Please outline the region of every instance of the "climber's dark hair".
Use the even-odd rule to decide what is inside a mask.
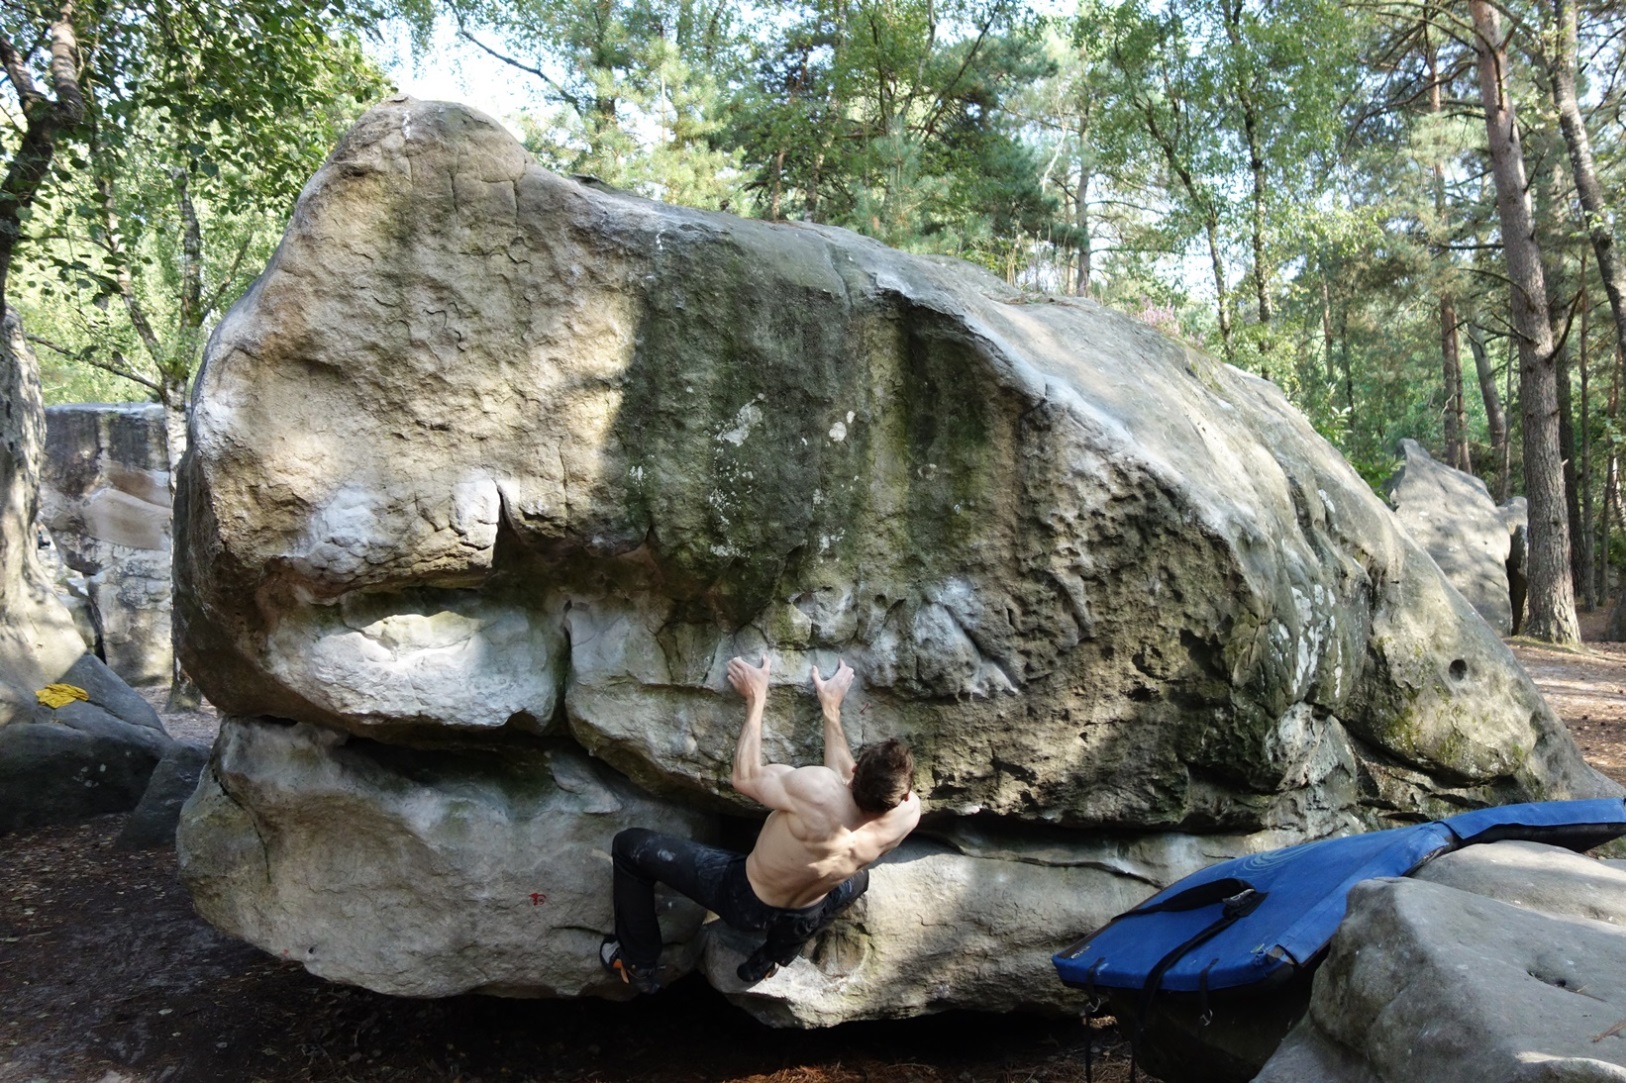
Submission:
[[[869,746],[859,754],[850,787],[856,804],[864,811],[878,813],[889,811],[903,801],[911,790],[914,765],[911,751],[901,739],[894,737]]]

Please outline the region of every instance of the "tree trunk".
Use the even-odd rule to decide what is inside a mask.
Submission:
[[[1192,206],[1201,211],[1216,290],[1217,313],[1224,360],[1231,365],[1236,363],[1230,308],[1231,304],[1223,253],[1219,233],[1219,214],[1215,198],[1196,183],[1194,176],[1179,153],[1172,134],[1165,131],[1158,119],[1156,108],[1151,102],[1143,100],[1135,103],[1146,124],[1146,130],[1160,149],[1167,165],[1179,181]]]
[[[1606,444],[1608,450],[1600,530],[1600,540],[1596,565],[1599,595],[1607,599],[1611,589],[1610,562],[1612,521],[1619,519],[1620,508],[1617,498],[1619,486],[1619,462],[1616,439],[1612,436]],[[1606,404],[1606,414],[1610,433],[1617,431],[1622,376],[1621,363],[1626,357],[1612,350],[1611,355],[1609,391]]]
[[[1495,373],[1479,330],[1471,324],[1466,324],[1469,346],[1474,358],[1479,387],[1486,415],[1493,461],[1498,464],[1502,474],[1499,502],[1506,502],[1506,476],[1508,472],[1508,429],[1506,416],[1496,384]]]
[[[1321,312],[1325,371],[1327,381],[1331,385],[1335,385],[1337,378],[1337,371],[1335,359],[1335,341],[1329,283],[1326,269],[1323,265],[1320,276]]]
[[[1538,240],[1543,258],[1543,276],[1548,288],[1547,309],[1549,325],[1554,329],[1554,363],[1558,406],[1559,448],[1563,469],[1565,500],[1571,544],[1571,575],[1577,594],[1583,590],[1588,539],[1583,529],[1580,492],[1587,480],[1580,475],[1572,386],[1571,331],[1573,312],[1570,298],[1574,295],[1566,274],[1568,265],[1563,256],[1567,203],[1564,177],[1554,163],[1557,157],[1550,130],[1541,131],[1543,152],[1536,153],[1537,160],[1547,164],[1531,187]],[[1580,281],[1584,291],[1586,264],[1582,263]]]
[[[1586,260],[1584,250],[1580,274],[1583,292],[1579,331],[1580,427],[1579,468],[1581,507],[1580,558],[1583,592],[1582,604],[1587,612],[1594,610],[1599,602],[1596,587],[1594,541],[1596,536],[1591,473],[1592,450],[1590,413],[1589,336],[1590,293],[1586,291]]]
[[[1572,541],[1571,564],[1572,581],[1579,587],[1584,581],[1582,577],[1585,555],[1586,539],[1582,529],[1579,490],[1583,480],[1578,474],[1576,437],[1573,419],[1573,397],[1571,391],[1571,367],[1567,347],[1558,347],[1555,356],[1555,368],[1557,375],[1560,456],[1563,466],[1567,520]]]
[[[1444,403],[1443,421],[1445,463],[1467,473],[1472,471],[1469,453],[1457,313],[1452,291],[1448,285],[1442,292],[1439,303],[1440,333]],[[1430,25],[1425,19],[1422,30],[1424,37],[1423,48],[1429,83],[1428,89],[1430,113],[1437,117],[1443,112],[1443,96],[1439,77],[1437,49],[1429,33]],[[1432,191],[1436,216],[1436,228],[1444,237],[1449,209],[1446,198],[1444,163],[1437,159],[1432,163]],[[1448,267],[1449,251],[1443,244],[1435,247],[1435,259]]]
[[[1353,434],[1357,417],[1353,384],[1348,331],[1348,304],[1347,299],[1340,313],[1339,324],[1339,361],[1345,396],[1345,403],[1348,414],[1349,431]]]
[[[1230,299],[1223,256],[1219,238],[1217,213],[1209,207],[1205,219],[1205,234],[1208,244],[1217,297],[1218,322],[1222,340],[1222,352],[1227,363],[1232,364],[1236,362],[1230,308]]]
[[[1076,295],[1082,297],[1089,296],[1093,267],[1092,239],[1090,232],[1088,193],[1092,174],[1086,142],[1088,134],[1088,116],[1081,116],[1079,133],[1080,143],[1080,166],[1077,196],[1076,221],[1078,235],[1075,243],[1077,252],[1077,280],[1075,286]]]
[[[1510,405],[1517,402],[1515,390],[1515,377],[1518,371],[1515,335],[1510,333],[1506,338],[1505,381],[1503,392],[1503,401]],[[1499,503],[1506,503],[1511,497],[1513,475],[1512,468],[1511,430],[1508,438],[1503,446],[1502,468]]]
[[[1443,381],[1445,393],[1444,422],[1445,462],[1456,469],[1470,473],[1472,469],[1468,443],[1458,328],[1458,319],[1453,298],[1448,294],[1441,297],[1439,308],[1440,320]]]
[[[1617,352],[1626,357],[1626,281],[1607,216],[1607,208],[1597,174],[1588,132],[1580,111],[1576,89],[1577,14],[1574,0],[1552,0],[1556,47],[1552,57],[1550,83],[1583,215],[1615,326]],[[1615,642],[1626,638],[1626,594],[1622,595],[1613,608],[1606,637]]]
[[[1605,498],[1605,584],[1607,589],[1607,556],[1609,544],[1608,531],[1612,508],[1614,520],[1626,523],[1626,507],[1623,507],[1621,481],[1618,456],[1612,455],[1609,462]],[[1602,634],[1604,640],[1612,642],[1626,642],[1626,589],[1624,589],[1611,609]]]
[[[1253,276],[1259,312],[1259,322],[1267,327],[1273,321],[1273,307],[1269,291],[1269,267],[1266,254],[1265,231],[1267,192],[1266,166],[1260,137],[1258,112],[1248,75],[1247,66],[1242,63],[1246,50],[1241,31],[1242,0],[1227,0],[1222,5],[1226,33],[1237,58],[1235,86],[1237,102],[1241,109],[1245,141],[1249,154],[1249,169],[1252,180],[1251,207],[1251,244],[1254,261]],[[1268,353],[1268,341],[1262,348]]]
[[[1601,558],[1597,561],[1598,575],[1598,588],[1600,596],[1607,597],[1611,586],[1608,555],[1610,550],[1612,522],[1619,517],[1619,457],[1611,453],[1605,468],[1605,481],[1600,529],[1600,548]],[[1611,628],[1619,611],[1618,605],[1612,610],[1609,624]]]
[[[1529,505],[1529,618],[1525,630],[1532,638],[1573,645],[1580,641],[1570,568],[1570,543],[1559,440],[1558,392],[1552,329],[1546,312],[1546,289],[1530,203],[1517,121],[1505,82],[1506,52],[1498,10],[1485,0],[1469,0],[1476,35],[1475,46],[1505,258],[1509,274],[1512,323],[1519,342],[1525,486]]]
[[[1616,331],[1616,347],[1626,355],[1626,280],[1607,215],[1608,210],[1598,177],[1590,144],[1590,138],[1579,109],[1575,86],[1576,12],[1573,0],[1553,0],[1557,29],[1558,48],[1551,83],[1579,200],[1596,259],[1599,275],[1609,301]]]

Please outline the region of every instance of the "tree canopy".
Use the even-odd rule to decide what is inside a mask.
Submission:
[[[1624,557],[1617,467],[1626,285],[1614,246],[1612,204],[1622,180],[1622,18],[1619,6],[1558,0],[1501,5],[1300,0],[1091,0],[1041,5],[1003,0],[396,0],[373,9],[338,0],[98,0],[93,4],[13,3],[0,19],[9,97],[8,179],[0,191],[0,285],[42,343],[53,396],[111,394],[113,372],[135,393],[174,400],[213,321],[263,263],[297,191],[347,122],[387,84],[360,44],[381,27],[408,27],[421,64],[437,64],[437,27],[448,28],[488,69],[532,88],[534,107],[511,119],[543,164],[677,203],[745,215],[843,225],[904,249],[970,258],[1024,288],[1094,297],[1274,381],[1374,484],[1392,470],[1398,438],[1415,437],[1448,462],[1479,473],[1497,496],[1536,495],[1556,471],[1569,534],[1567,564],[1583,605],[1611,590],[1607,556]],[[1524,171],[1533,248],[1504,244],[1510,189],[1498,171],[1511,154]],[[1550,371],[1560,424],[1550,437],[1526,432],[1533,374]]]
[[[45,25],[70,25],[77,42],[72,83],[83,104],[77,121],[54,129],[48,165],[29,199],[0,200],[0,223],[8,210],[18,216],[20,243],[4,298],[20,310],[41,354],[49,393],[77,391],[124,397],[136,392],[179,405],[209,326],[264,265],[301,186],[362,107],[387,91],[387,82],[362,52],[353,14],[337,4],[284,0],[162,0],[156,2],[7,6],[0,17],[15,103],[6,149],[14,165],[28,154],[27,93],[16,91],[44,58],[35,46]]]

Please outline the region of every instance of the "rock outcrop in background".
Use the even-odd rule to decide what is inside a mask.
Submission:
[[[0,834],[134,808],[141,800],[154,769],[174,743],[151,707],[86,648],[69,611],[56,594],[39,556],[39,468],[45,436],[44,409],[40,398],[38,366],[14,312],[5,313],[0,353],[0,508]],[[55,709],[41,703],[35,693],[56,681],[74,686],[84,696]]]
[[[212,761],[180,829],[183,872],[203,914],[226,930],[326,974],[391,992],[608,993],[592,946],[609,925],[609,839],[623,823],[663,824],[749,846],[755,813],[726,783],[742,709],[723,679],[730,655],[775,655],[767,753],[780,762],[816,762],[820,729],[808,671],[846,657],[861,675],[847,714],[855,742],[901,734],[913,745],[928,825],[876,869],[869,897],[803,959],[748,991],[729,982],[737,945],[674,903],[667,965],[697,966],[759,1018],[806,1025],[947,1009],[1072,1008],[1048,954],[1173,878],[1223,856],[1495,802],[1618,792],[1589,768],[1505,648],[1352,470],[1270,386],[1092,303],[1026,296],[968,265],[907,256],[836,228],[748,221],[665,206],[546,174],[495,122],[457,106],[401,100],[367,113],[307,187],[273,263],[214,333],[199,377],[177,508],[177,604],[184,664],[226,716]]]
[[[172,676],[171,622],[172,566],[169,477],[164,408],[158,404],[92,404],[50,407],[46,412],[46,439],[40,491],[40,517],[70,571],[81,578],[103,659],[128,683],[138,686],[169,683]]]
[[[1405,530],[1435,561],[1447,579],[1499,635],[1512,635],[1516,627],[1511,579],[1518,577],[1517,599],[1523,607],[1523,533],[1529,519],[1523,496],[1503,506],[1496,505],[1482,479],[1437,461],[1416,441],[1404,438],[1399,445],[1404,464],[1384,485],[1386,497]]]

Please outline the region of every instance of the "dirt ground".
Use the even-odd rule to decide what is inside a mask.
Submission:
[[[1558,716],[1564,720],[1589,763],[1604,774],[1626,786],[1626,643],[1606,643],[1597,640],[1607,619],[1607,611],[1601,610],[1581,616],[1584,647],[1579,650],[1550,648],[1527,640],[1513,640],[1509,644]]]
[[[654,996],[627,1003],[506,1000],[473,996],[430,1001],[396,999],[323,981],[217,933],[195,916],[169,851],[122,852],[112,845],[125,817],[114,816],[0,839],[0,1083],[578,1083],[1082,1083],[1085,1045],[1094,1038],[1093,1078],[1104,1083],[1128,1080],[1127,1044],[1109,1019],[1092,1023],[959,1013],[893,1023],[857,1023],[817,1032],[778,1031],[753,1022],[694,977]],[[1597,768],[1626,784],[1626,645],[1593,643],[1572,652],[1515,641],[1514,650]],[[165,716],[177,736],[208,737],[216,721],[208,711]],[[1582,620],[1586,632],[1600,624],[1600,615]]]

